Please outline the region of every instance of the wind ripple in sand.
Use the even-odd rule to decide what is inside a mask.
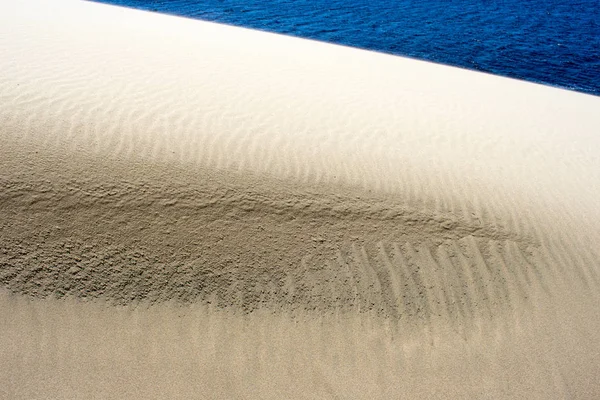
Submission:
[[[117,304],[166,302],[198,302],[250,312],[262,309],[284,312],[309,310],[327,313],[371,313],[400,322],[429,326],[434,319],[464,329],[479,319],[496,319],[527,306],[530,292],[552,294],[553,281],[550,266],[557,268],[563,261],[550,253],[539,239],[485,224],[471,224],[453,213],[427,212],[407,208],[390,197],[344,188],[301,187],[284,181],[199,169],[191,176],[185,171],[164,165],[112,161],[110,165],[74,157],[67,163],[50,159],[42,171],[35,165],[21,165],[21,171],[4,163],[11,174],[2,176],[3,250],[0,256],[0,282],[11,291],[37,297],[66,296],[104,299]],[[571,262],[567,269],[576,273],[571,283],[588,286],[598,276],[583,272],[584,264]],[[550,264],[544,265],[538,255],[545,254]]]
[[[32,27],[26,22],[12,28],[21,41],[6,42],[8,56],[1,62],[3,103],[0,114],[5,137],[1,201],[5,211],[2,282],[13,291],[42,296],[51,294],[106,298],[119,303],[172,299],[210,302],[251,311],[261,307],[371,311],[396,319],[407,317],[456,319],[450,314],[491,316],[525,302],[532,287],[539,287],[549,295],[565,264],[580,284],[597,283],[597,254],[573,257],[553,253],[547,240],[570,241],[583,239],[563,236],[564,228],[583,223],[580,216],[594,198],[593,193],[566,197],[571,181],[561,181],[549,191],[535,192],[543,170],[555,161],[556,142],[538,140],[569,128],[552,115],[554,109],[575,110],[569,100],[579,104],[582,116],[598,103],[584,96],[529,85],[534,96],[550,95],[554,102],[530,104],[526,115],[512,102],[484,103],[471,80],[488,90],[520,91],[513,81],[447,68],[441,81],[436,66],[397,58],[214,25],[156,16],[182,44],[176,46],[144,25],[131,30],[121,23],[129,13],[86,4],[111,19],[95,19],[93,25],[106,23],[128,35],[155,38],[151,52],[120,36],[81,36],[84,45],[64,63],[71,30],[54,26],[63,9],[55,8],[56,18],[34,28],[49,33],[43,46],[29,39]],[[583,149],[577,160],[559,165],[565,171],[577,172],[592,156]],[[267,71],[261,57],[287,49],[291,42],[299,51],[272,58]],[[265,47],[258,49],[215,39],[219,35],[249,44],[257,37]],[[581,119],[582,128],[575,136],[584,142],[595,120]],[[173,60],[188,67],[170,75]],[[552,212],[563,221],[555,226],[545,217]],[[536,126],[527,137],[517,133],[531,125]],[[598,172],[592,172],[583,182],[593,182]],[[465,82],[450,87],[444,79]],[[76,32],[81,22],[68,20]],[[297,58],[305,50],[315,57]]]
[[[197,398],[316,398],[536,398],[563,397],[598,398],[600,263],[598,132],[600,99],[516,81],[406,59],[257,32],[71,0],[26,0],[0,5],[0,393],[5,398]]]

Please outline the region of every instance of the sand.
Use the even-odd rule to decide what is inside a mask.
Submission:
[[[332,398],[524,398],[600,398],[600,205],[600,98],[524,82],[419,61],[250,30],[74,0],[30,0],[0,5],[0,395],[1,399]]]

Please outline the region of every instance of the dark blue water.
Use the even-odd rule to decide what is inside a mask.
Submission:
[[[101,0],[102,2],[280,33],[422,59],[575,90],[600,96],[600,0],[170,0]]]

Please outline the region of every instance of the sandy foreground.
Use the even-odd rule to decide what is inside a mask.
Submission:
[[[418,61],[254,31],[75,0],[27,0],[0,4],[0,399],[301,399],[480,398],[499,399],[600,398],[600,98]]]

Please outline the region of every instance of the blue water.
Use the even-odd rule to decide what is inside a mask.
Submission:
[[[600,96],[600,0],[170,0],[99,0],[108,3],[308,38],[442,63],[579,91]]]

